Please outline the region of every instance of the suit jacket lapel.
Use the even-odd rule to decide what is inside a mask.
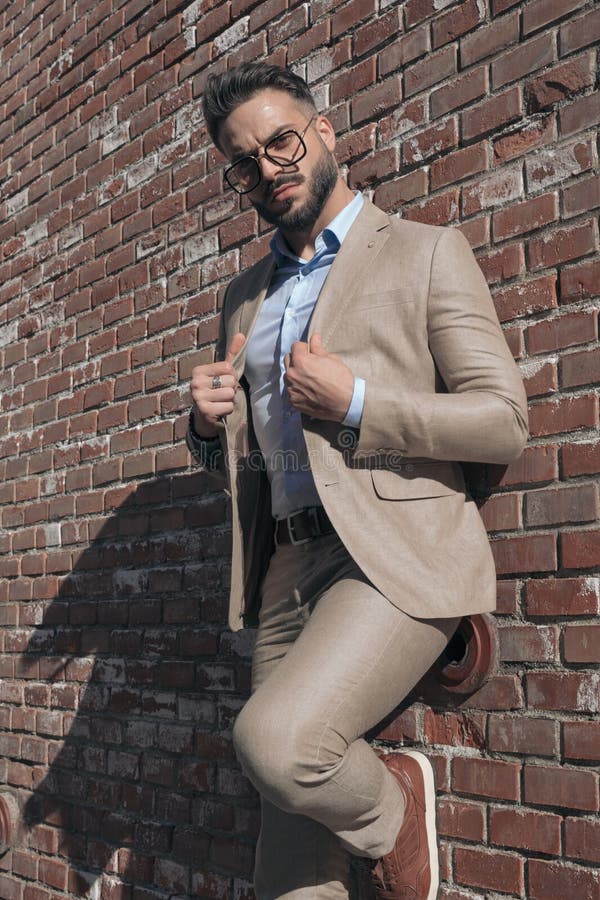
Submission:
[[[232,318],[231,338],[235,332],[240,331],[248,337],[254,324],[261,306],[265,298],[271,279],[274,268],[274,260],[271,253],[259,261],[253,273],[252,278],[245,291],[244,296],[237,314],[237,320]],[[232,363],[240,375],[244,372],[247,341],[234,359]]]
[[[321,334],[325,346],[348,305],[358,289],[367,283],[367,268],[372,265],[388,240],[389,217],[366,198],[364,204],[342,243],[323,286],[313,312],[309,328],[309,336],[314,333]]]

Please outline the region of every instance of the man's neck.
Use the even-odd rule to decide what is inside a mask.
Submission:
[[[308,261],[314,256],[316,238],[353,199],[355,195],[340,178],[317,219],[309,230],[300,232],[279,229],[291,250],[301,259]]]

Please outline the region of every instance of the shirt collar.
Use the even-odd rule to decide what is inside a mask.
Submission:
[[[327,249],[335,253],[337,252],[364,203],[364,196],[358,191],[351,202],[345,206],[329,224],[317,236],[315,243],[315,256]],[[274,258],[276,267],[280,267],[285,264],[289,264],[290,259],[297,263],[305,265],[306,261],[301,259],[294,254],[278,229],[273,236],[270,242],[270,248]]]

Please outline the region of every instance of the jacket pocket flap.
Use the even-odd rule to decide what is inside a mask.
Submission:
[[[396,500],[426,498],[449,495],[464,491],[464,482],[458,466],[444,462],[440,462],[423,466],[404,464],[396,469],[372,469],[371,473],[374,490],[379,498]]]

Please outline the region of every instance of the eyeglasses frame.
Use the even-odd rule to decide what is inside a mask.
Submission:
[[[240,195],[244,195],[250,193],[256,189],[263,179],[262,169],[258,162],[262,158],[266,158],[271,162],[283,168],[287,168],[294,165],[305,157],[307,153],[307,148],[304,139],[305,135],[313,121],[319,116],[319,113],[314,113],[308,121],[302,132],[299,132],[294,129],[288,129],[276,135],[267,142],[264,149],[261,153],[253,154],[246,154],[225,169],[224,176],[230,188]],[[284,163],[270,156],[267,151],[269,145],[280,138],[284,135],[292,133],[298,137],[302,151],[300,155],[288,163]],[[258,175],[258,180],[254,186],[245,190],[241,190],[232,184],[229,178],[229,174],[242,160],[252,159],[256,164]]]

